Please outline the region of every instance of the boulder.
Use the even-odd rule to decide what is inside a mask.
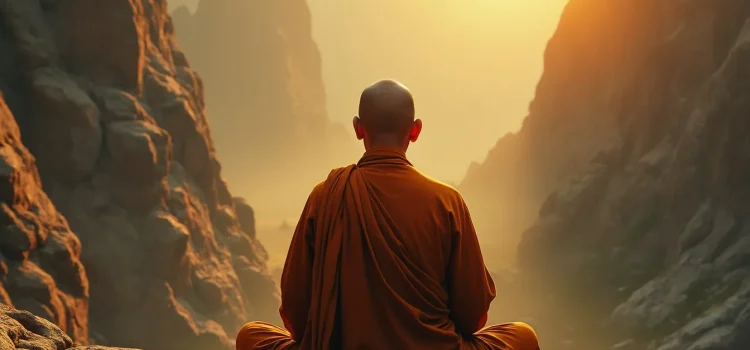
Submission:
[[[132,349],[96,346],[82,346],[74,342],[69,336],[53,323],[32,314],[26,311],[17,310],[5,305],[0,304],[0,348],[5,349],[62,350],[138,350]]]

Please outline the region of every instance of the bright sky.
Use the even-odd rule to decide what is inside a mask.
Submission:
[[[443,181],[458,183],[463,177],[470,162],[483,160],[489,150],[501,136],[520,127],[542,71],[543,51],[555,28],[565,0],[308,0],[313,16],[313,35],[322,53],[324,81],[327,91],[329,118],[349,124],[356,112],[359,95],[362,89],[374,81],[384,78],[393,78],[401,81],[411,88],[415,96],[418,116],[425,122],[422,137],[409,151],[411,161],[426,173]]]

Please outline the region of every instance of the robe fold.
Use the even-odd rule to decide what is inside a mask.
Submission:
[[[536,336],[530,327],[521,322],[485,327],[488,307],[495,296],[494,284],[485,266],[468,209],[459,193],[453,188],[424,175],[413,167],[401,150],[380,148],[367,151],[357,164],[333,170],[325,181],[316,186],[309,197],[292,238],[281,280],[282,302],[280,313],[288,332],[269,324],[252,322],[245,326],[237,337],[237,349],[494,349],[538,350]]]

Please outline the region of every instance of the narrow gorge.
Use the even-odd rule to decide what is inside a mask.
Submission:
[[[234,335],[245,321],[258,319],[278,323],[279,294],[268,267],[269,255],[258,237],[257,206],[274,215],[300,209],[309,190],[331,167],[347,163],[360,152],[342,126],[329,121],[321,72],[321,57],[310,31],[311,16],[306,1],[201,0],[194,13],[180,7],[170,15],[165,0],[0,0],[0,304],[0,349],[119,349],[108,346],[153,350],[234,350]],[[521,130],[503,136],[481,164],[474,164],[459,187],[474,215],[499,293],[491,309],[490,322],[525,321],[536,327],[544,350],[736,350],[750,347],[750,213],[745,204],[750,198],[750,2],[728,0],[632,1],[570,0],[544,53],[544,70]]]

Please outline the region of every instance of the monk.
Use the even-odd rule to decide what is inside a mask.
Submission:
[[[405,153],[410,143],[418,140],[423,122],[416,118],[412,93],[403,85],[390,79],[372,84],[360,96],[359,115],[352,121],[357,138],[363,140],[366,151],[357,164],[333,170],[327,178],[312,190],[292,238],[281,280],[282,303],[280,313],[286,330],[261,322],[249,322],[237,335],[236,349],[298,349],[313,350],[336,349],[427,349],[431,350],[480,349],[539,350],[536,333],[525,323],[510,323],[485,327],[488,309],[495,296],[494,284],[485,266],[468,208],[456,190],[419,172],[408,160]]]

